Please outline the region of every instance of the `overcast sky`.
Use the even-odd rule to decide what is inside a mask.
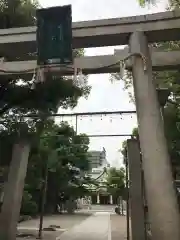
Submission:
[[[40,4],[44,7],[48,7],[61,5],[72,4],[72,14],[73,22],[78,21],[102,19],[106,18],[123,17],[158,12],[165,10],[164,0],[159,0],[157,6],[149,8],[140,8],[136,0],[50,0],[40,0]],[[97,75],[93,75],[89,76],[89,83],[92,87],[88,100],[80,99],[77,107],[73,111],[74,112],[113,111],[130,110],[135,110],[135,106],[129,102],[128,94],[123,89],[123,82],[110,83],[108,74],[101,74]],[[109,117],[105,116],[95,117],[84,117],[78,120],[78,132],[83,132],[89,134],[130,134],[136,125],[136,116],[130,116],[117,116]],[[109,138],[91,138],[90,149],[97,150],[101,150],[105,147],[107,154],[107,159],[111,165],[119,167],[122,163],[122,156],[117,152],[121,147],[122,141],[126,139],[126,138],[121,137]],[[85,54],[88,55],[96,55],[113,54],[114,47],[107,47],[103,48],[96,48],[86,49]],[[73,125],[76,121],[71,117],[68,122]],[[69,112],[67,113],[73,112],[69,110],[65,111],[60,109],[60,113]]]

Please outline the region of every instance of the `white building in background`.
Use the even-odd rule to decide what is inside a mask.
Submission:
[[[104,147],[102,151],[91,151],[87,152],[89,153],[89,160],[90,170],[92,170],[94,168],[99,168],[99,167],[107,165],[106,152],[105,148]]]
[[[108,162],[106,158],[106,151],[104,147],[102,151],[89,151],[89,159],[90,169],[88,175],[93,179],[98,181],[99,185],[100,186],[91,185],[85,186],[91,190],[91,196],[87,196],[84,198],[78,200],[79,205],[84,207],[89,207],[89,204],[100,204],[104,205],[111,204],[109,205],[116,204],[117,204],[117,199],[113,198],[113,197],[107,190],[107,184],[106,186],[108,168],[110,168],[110,164]]]
[[[107,191],[106,183],[107,175],[108,168],[110,168],[110,164],[108,162],[106,158],[106,152],[104,148],[103,147],[103,151],[91,151],[90,153],[92,154],[90,158],[90,163],[91,169],[88,174],[91,178],[98,181],[99,183],[99,187],[93,185],[91,186],[87,186],[91,189],[92,193],[90,197],[90,200],[92,204],[113,204],[113,199],[112,197]]]

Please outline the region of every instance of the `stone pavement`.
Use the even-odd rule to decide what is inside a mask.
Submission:
[[[43,240],[102,240],[127,240],[126,222],[126,218],[127,217],[108,212],[97,212],[90,216],[85,215],[77,214],[71,216],[67,215],[45,217],[44,226],[48,226],[50,224],[60,224],[62,228],[54,232],[44,232],[43,236]],[[27,234],[27,229],[29,229],[29,233],[34,233],[34,236],[37,236],[37,232],[38,220],[32,220],[20,224],[18,228],[22,232],[23,228]],[[35,240],[36,237],[26,238],[17,238],[17,240]]]
[[[98,212],[96,213],[95,213],[91,216],[79,224],[72,228],[70,230],[63,233],[61,235],[58,239],[57,237],[56,240],[111,240],[110,212]]]
[[[88,210],[89,209],[82,209],[76,212],[75,214],[71,215],[66,214],[60,215],[45,216],[44,219],[43,227],[47,227],[50,225],[58,225],[61,227],[57,231],[51,232],[53,231],[43,231],[43,240],[104,240],[127,240],[126,217],[115,214],[114,209],[115,206],[92,205],[92,209]],[[34,235],[34,237],[22,238],[17,238],[17,240],[35,240],[38,232],[39,223],[39,219],[31,219],[33,220],[23,222],[18,225],[18,230],[22,233],[29,233]]]
[[[62,227],[54,232],[44,232],[43,240],[112,240],[127,240],[126,223],[126,217],[120,216],[114,213],[114,211],[110,211],[110,208],[99,209],[97,206],[96,212],[92,211],[90,215],[85,211],[84,213],[80,211],[73,215],[65,215],[46,216],[44,220],[44,227],[48,227],[50,224],[59,225]],[[37,231],[39,223],[39,219],[33,219],[33,220],[21,223],[18,227],[21,232],[26,229],[26,233],[28,228],[31,234],[33,231],[37,237]],[[18,238],[18,240],[35,240],[35,237],[33,238]]]
[[[127,240],[127,227],[126,216],[122,216],[115,214],[114,214],[110,216],[111,220],[111,236],[112,240]]]
[[[51,225],[56,225],[60,226],[61,229],[65,229],[65,230],[70,228],[86,219],[86,218],[91,215],[88,213],[78,213],[71,215],[66,214],[58,215],[44,216],[43,225],[43,227],[48,227]],[[19,229],[34,229],[34,230],[39,228],[39,218],[35,219],[34,219],[27,221],[21,222],[18,226]]]
[[[90,215],[90,214],[77,213],[73,215],[62,214],[64,215],[59,215],[45,216],[44,219],[43,223],[43,227],[48,227],[51,225],[55,225],[60,226],[60,229],[57,228],[57,231],[43,231],[43,240],[54,240],[58,237],[65,231],[67,231],[76,225],[80,224],[83,221],[87,219]],[[22,234],[28,234],[32,235],[32,237],[28,237],[22,238],[23,237],[18,237],[17,240],[27,240],[25,239],[31,240],[35,240],[38,234],[39,220],[40,219],[31,219],[33,220],[26,221],[19,224],[18,225],[18,232]]]

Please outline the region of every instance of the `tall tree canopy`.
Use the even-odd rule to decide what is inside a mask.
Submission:
[[[1,0],[0,5],[0,26],[1,30],[3,28],[19,27],[23,27],[27,26],[34,25],[36,21],[35,17],[36,15],[36,9],[39,5],[37,1],[36,0],[30,1],[32,0],[16,0],[12,1],[6,0]]]
[[[39,111],[44,112],[56,112],[59,107],[64,107],[64,108],[77,106],[76,105],[79,97],[83,96],[87,96],[90,90],[89,86],[87,86],[87,82],[83,85],[80,86],[72,79],[61,77],[54,76],[49,73],[46,77],[46,81],[42,83],[36,81],[36,79],[31,79],[25,76],[25,78],[21,79],[21,85],[19,79],[19,78],[12,76],[6,76],[1,75],[0,88],[0,96],[1,100],[0,107],[0,116],[5,113],[9,111],[20,111],[24,113],[31,111],[35,112]],[[14,1],[2,0],[0,4],[0,28],[18,27],[27,26],[33,26],[36,22],[36,10],[38,6],[38,2],[29,0],[16,0]],[[14,56],[8,55],[0,52],[0,56],[5,57],[6,60],[11,60],[21,59],[22,56],[18,56],[14,59]],[[74,56],[78,56],[83,54],[82,50],[79,51],[75,50],[74,52]],[[28,59],[32,59],[35,58],[34,53],[28,53]]]

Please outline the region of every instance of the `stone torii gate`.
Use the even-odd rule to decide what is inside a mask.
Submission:
[[[141,149],[143,156],[143,164],[148,205],[152,229],[152,235],[154,240],[168,240],[173,237],[174,240],[180,240],[180,222],[176,197],[173,185],[170,163],[160,110],[155,87],[152,75],[152,67],[157,67],[165,69],[170,67],[174,68],[179,65],[179,52],[171,53],[161,53],[161,55],[165,54],[167,57],[163,59],[157,58],[157,53],[150,53],[148,43],[175,40],[180,40],[180,11],[169,12],[140,16],[84,22],[73,23],[73,47],[77,48],[107,46],[124,45],[129,45],[129,49],[128,54],[135,55],[131,58],[130,67],[132,68],[134,89],[136,104]],[[9,72],[13,69],[27,69],[35,64],[33,55],[28,55],[28,52],[36,52],[36,27],[21,28],[0,30],[0,53],[5,57],[10,57],[12,61],[18,60],[22,62],[12,62],[2,63],[2,68]],[[104,57],[100,57],[96,64],[91,63],[94,68],[87,66],[85,67],[80,59],[75,61],[80,61],[81,68],[89,69],[87,73],[113,72],[117,72],[117,67],[107,68],[103,68],[98,72],[98,68],[109,58],[109,61],[119,60],[126,55],[119,53],[114,56]],[[10,224],[12,220],[10,215],[6,222],[6,232],[13,230],[15,225]],[[23,184],[19,189],[16,184],[16,188],[19,192],[22,196]],[[62,69],[61,74],[64,74],[68,71]],[[9,240],[14,240],[12,233],[11,238],[5,238]],[[90,58],[85,58],[87,64]],[[32,71],[28,71],[28,74],[32,75]],[[9,183],[13,180],[9,176]],[[2,214],[5,218],[5,209]],[[9,205],[9,211],[13,209]],[[176,57],[172,57],[174,53]],[[4,235],[8,236],[8,232]]]

